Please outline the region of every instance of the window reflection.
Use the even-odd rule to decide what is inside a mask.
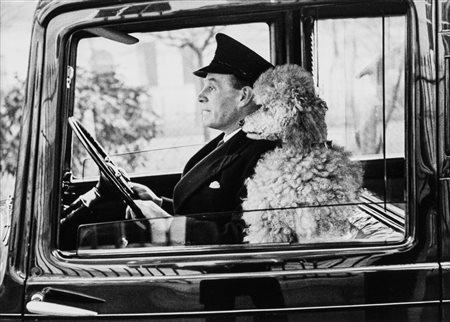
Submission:
[[[353,157],[363,162],[365,173],[364,186],[387,202],[405,202],[405,188],[406,184],[405,173],[405,115],[404,74],[406,45],[405,36],[405,17],[383,17],[348,19],[329,19],[317,20],[313,41],[314,45],[313,70],[319,94],[328,103],[327,122],[329,139],[353,153]]]
[[[248,224],[247,233],[251,228],[251,218],[264,215],[300,218],[307,212],[322,214],[324,210],[332,216],[336,213],[347,213],[350,230],[342,235],[331,235],[326,232],[318,233],[323,229],[317,225],[317,234],[308,237],[300,236],[290,241],[286,240],[259,241],[258,244],[275,245],[297,245],[317,243],[364,242],[389,242],[403,240],[405,228],[404,211],[395,204],[387,205],[376,197],[366,194],[359,204],[310,206],[279,209],[257,209],[245,212],[243,216]],[[170,246],[179,248],[197,246],[195,241],[198,240],[198,236],[184,236],[183,240],[176,236],[169,233],[163,237],[159,235],[158,225],[167,224],[165,217],[148,220],[128,220],[87,224],[81,225],[78,230],[78,251],[101,249],[114,249],[148,247],[157,248]],[[194,221],[201,221],[213,223],[217,214],[194,214],[187,217],[188,225]],[[186,216],[176,216],[171,219],[170,225],[175,226],[186,221]],[[241,246],[254,244],[254,241],[244,237]],[[223,247],[225,245],[210,243],[211,246]],[[214,234],[204,230],[203,235]],[[226,213],[221,213],[220,216],[233,215]],[[212,229],[216,229],[211,225],[204,225]],[[172,234],[177,233],[176,230],[172,230]]]

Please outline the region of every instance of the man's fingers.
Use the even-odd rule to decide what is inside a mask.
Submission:
[[[123,168],[119,167],[117,167],[118,172],[120,172],[120,174],[124,177],[126,181],[130,181],[130,179],[127,173]]]
[[[132,183],[134,182],[130,182],[128,183],[130,188],[137,194],[139,194],[140,191],[142,191],[142,186],[141,188],[140,184]]]
[[[64,208],[63,213],[63,214],[68,215],[75,211],[79,208],[83,206],[83,204],[80,197],[78,198],[68,206]]]
[[[134,191],[135,195],[138,199],[145,200],[151,200],[153,201],[156,197],[156,196],[151,190],[151,189],[144,185],[137,183],[130,182],[129,184],[131,189]]]

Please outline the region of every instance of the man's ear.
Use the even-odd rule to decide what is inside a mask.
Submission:
[[[248,105],[253,103],[254,93],[252,87],[248,86],[245,86],[240,89],[240,95],[239,106],[237,107],[243,107],[248,106]]]

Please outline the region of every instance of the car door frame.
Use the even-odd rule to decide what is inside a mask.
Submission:
[[[53,162],[61,165],[63,156],[52,152],[60,150],[68,138],[67,124],[63,121],[68,115],[67,109],[59,108],[68,102],[61,98],[67,76],[65,71],[66,63],[62,60],[51,57],[49,53],[67,51],[68,38],[72,30],[59,20],[53,32],[47,27],[45,35],[46,49],[46,62],[42,72],[33,75],[40,75],[45,86],[38,103],[31,104],[34,113],[41,109],[41,114],[33,119],[33,126],[23,132],[40,133],[29,144],[35,147],[38,155],[34,155],[29,145],[26,160],[33,165],[30,170],[23,168],[27,175],[21,175],[22,180],[30,180],[26,186],[33,187],[33,191],[22,192],[19,196],[25,197],[17,210],[26,214],[19,216],[15,215],[15,227],[26,227],[30,247],[29,261],[22,260],[20,266],[29,266],[21,271],[30,273],[25,288],[25,302],[30,301],[32,295],[48,286],[65,286],[74,291],[82,291],[103,285],[109,289],[119,283],[127,284],[128,279],[100,277],[90,278],[65,276],[59,272],[53,277],[42,271],[42,267],[61,267],[60,263],[68,263],[71,270],[81,269],[88,277],[93,271],[85,272],[98,259],[92,258],[83,261],[72,260],[69,254],[61,253],[54,248],[57,239],[50,228],[56,224],[57,216],[51,215],[59,212],[56,200],[60,194],[60,179],[62,175],[62,167],[54,174],[44,172],[46,168],[53,167]],[[365,283],[365,291],[369,291],[372,301],[366,305],[361,303],[334,307],[292,307],[281,311],[308,316],[318,313],[320,309],[332,315],[345,310],[362,311],[366,319],[371,313],[381,312],[393,304],[383,302],[385,286],[393,286],[397,296],[401,286],[407,289],[403,298],[399,297],[393,303],[401,312],[396,314],[406,317],[423,308],[433,317],[440,304],[439,293],[435,285],[440,283],[440,270],[434,249],[437,245],[436,238],[437,224],[436,213],[424,214],[437,203],[436,195],[431,192],[425,198],[421,197],[409,210],[413,216],[411,236],[404,244],[391,247],[363,247],[359,249],[371,259],[379,258],[368,266],[346,266],[345,261],[333,268],[320,268],[306,265],[306,269],[299,264],[290,270],[281,269],[283,261],[290,258],[306,259],[309,255],[318,257],[318,263],[324,263],[332,253],[338,251],[351,259],[354,249],[334,249],[287,251],[274,254],[274,250],[269,251],[253,250],[232,259],[232,262],[271,265],[275,271],[268,274],[280,281],[292,276],[296,281],[313,276],[323,280],[338,275],[358,275]],[[275,54],[275,63],[300,61],[305,64],[305,48],[302,58],[295,54],[302,45],[293,41],[301,27],[292,32],[289,37],[281,37],[282,31],[274,31],[274,40],[278,48]],[[231,264],[226,259],[230,254],[218,254],[213,251],[202,255],[192,262],[185,256],[156,258],[157,261],[178,262],[185,268],[193,269],[200,266],[204,268]],[[407,149],[412,152],[407,171],[414,178],[420,174],[420,183],[412,180],[410,189],[415,192],[427,180],[436,181],[436,177],[416,167],[419,161],[427,163],[415,148],[421,142],[417,138]],[[162,282],[161,287],[173,280],[203,280],[206,276],[196,274],[186,277],[163,276],[146,279],[146,287]],[[255,273],[227,272],[223,273],[208,273],[205,280],[224,279],[246,279],[255,277]],[[13,240],[23,252],[14,252],[13,259],[26,258],[28,254],[27,243],[14,236]],[[413,93],[408,93],[409,106],[413,106],[408,116],[410,120],[422,117],[421,112],[415,105]],[[48,11],[40,20],[50,23],[65,10]],[[137,260],[136,265],[144,267],[154,261],[131,256],[127,261]],[[430,289],[421,298],[416,287],[424,282]],[[423,133],[412,126],[407,129],[409,135],[423,137]],[[137,288],[142,281],[129,279],[130,283],[120,288]],[[247,309],[223,314],[257,314],[256,310]],[[414,29],[415,22],[414,9],[410,8],[409,15],[410,27]],[[420,65],[416,59],[411,67],[410,79]],[[301,15],[288,15],[288,20],[300,22]],[[258,270],[256,276],[268,277],[266,270]],[[45,127],[54,117],[57,121],[51,129]],[[203,316],[204,312],[190,312],[192,317]],[[187,312],[171,312],[174,319]],[[25,319],[41,318],[31,314],[25,313]],[[42,150],[42,144],[48,144],[48,152]],[[110,263],[118,262],[123,259],[111,258]],[[87,308],[97,308],[97,304],[88,304]],[[156,318],[157,312],[146,315]],[[62,133],[62,140],[54,140]],[[408,279],[401,278],[407,271]],[[290,47],[285,44],[291,42],[295,44]],[[429,254],[430,244],[434,250]],[[50,104],[55,108],[45,109]],[[416,281],[415,285],[408,285],[412,281]],[[421,85],[409,83],[412,87]],[[268,309],[264,314],[274,312]],[[410,40],[410,44],[415,44],[415,40]],[[50,116],[50,110],[56,114]],[[41,94],[37,89],[35,95]],[[414,299],[409,303],[408,298]],[[74,9],[68,6],[67,10]]]

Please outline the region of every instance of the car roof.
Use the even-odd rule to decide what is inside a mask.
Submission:
[[[98,7],[113,7],[115,10],[106,10],[102,13],[105,18],[119,17],[122,18],[127,15],[134,16],[149,14],[168,15],[166,14],[175,15],[191,11],[201,12],[199,11],[218,10],[233,7],[241,7],[256,8],[288,6],[295,4],[318,4],[321,0],[254,0],[250,1],[246,0],[210,0],[206,1],[178,0],[167,1],[155,0],[73,0],[69,1],[65,0],[39,0],[37,7],[35,17],[42,26],[52,17],[60,13],[65,12]],[[363,3],[372,4],[373,0],[326,0],[325,2],[329,4],[333,2],[340,3]],[[408,0],[389,0],[392,4],[401,2],[402,4]]]

